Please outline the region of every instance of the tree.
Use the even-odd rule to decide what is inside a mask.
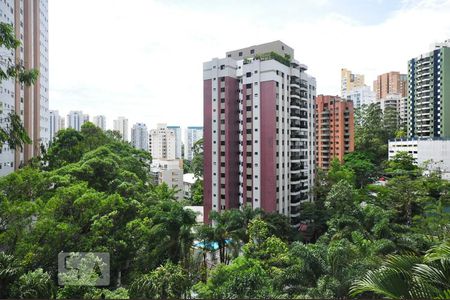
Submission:
[[[258,260],[244,257],[239,257],[230,265],[221,264],[214,269],[211,274],[206,283],[200,282],[195,285],[194,289],[198,294],[199,298],[222,299],[237,299],[273,298],[273,293],[270,278]]]
[[[18,282],[14,284],[12,295],[12,297],[16,298],[25,299],[33,299],[54,298],[55,294],[55,287],[52,280],[50,275],[42,270],[42,268],[39,268],[34,271],[28,272],[19,277]]]
[[[14,256],[3,253],[5,252],[0,252],[0,298],[4,299],[10,297],[9,293],[12,287],[12,285],[17,279],[20,275],[22,271],[21,268],[20,263]]]
[[[169,299],[182,298],[186,299],[187,293],[191,285],[188,275],[184,269],[180,265],[176,265],[170,262],[166,262],[165,264],[157,268],[153,271],[138,278],[131,284],[130,294],[132,298],[145,299]]]
[[[382,267],[372,271],[368,271],[362,279],[356,280],[351,289],[351,296],[362,294],[366,296],[373,294],[394,299],[426,299],[437,298],[446,299],[450,294],[450,245],[447,241],[430,249],[424,257],[406,254],[402,255],[392,255],[388,257]]]
[[[375,165],[367,154],[363,152],[353,152],[345,155],[344,158],[344,166],[352,170],[355,175],[356,187],[362,188],[374,179],[376,173],[376,169]]]
[[[193,148],[193,158],[191,162],[191,168],[196,178],[203,178],[204,155],[203,152],[203,139],[201,139],[194,143]]]

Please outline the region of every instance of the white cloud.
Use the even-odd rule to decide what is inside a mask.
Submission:
[[[50,0],[50,107],[65,114],[70,110],[82,110],[90,114],[106,114],[110,126],[114,117],[124,115],[130,119],[130,127],[135,122],[145,122],[151,129],[158,121],[185,126],[202,124],[202,63],[214,57],[223,57],[226,51],[279,39],[296,49],[296,59],[308,65],[310,74],[317,77],[319,93],[334,94],[339,93],[340,69],[344,67],[366,75],[366,83],[370,85],[377,74],[393,70],[406,72],[407,60],[427,51],[430,43],[450,37],[450,1],[404,1],[401,9],[392,13],[389,18],[376,25],[364,25],[346,16],[330,13],[317,13],[329,4],[327,0],[315,2],[279,1],[275,4],[252,6],[253,2],[245,2],[245,9],[240,9],[238,1],[228,7],[224,5],[217,8],[193,5],[163,1],[133,0],[122,1],[114,0]],[[292,7],[289,18],[270,18],[271,12],[288,9]],[[308,8],[315,12],[308,15]],[[298,9],[298,17],[292,17]]]

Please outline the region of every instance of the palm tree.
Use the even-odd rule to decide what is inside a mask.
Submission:
[[[21,270],[19,263],[12,255],[5,254],[4,252],[0,252],[0,299],[9,298],[9,291],[11,287],[10,285],[20,276]]]
[[[350,292],[352,296],[364,293],[372,293],[394,299],[431,298],[440,298],[444,299],[450,297],[450,243],[447,242],[430,249],[423,257],[410,254],[404,255],[393,255],[388,257],[384,265],[379,269],[372,271],[368,271],[362,279],[356,281],[352,287]]]

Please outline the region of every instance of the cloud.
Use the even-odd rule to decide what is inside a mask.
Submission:
[[[279,39],[294,48],[296,58],[309,66],[309,73],[317,78],[318,93],[335,94],[339,93],[340,69],[344,67],[366,75],[366,83],[370,85],[377,74],[395,70],[406,72],[407,60],[428,50],[429,44],[450,37],[450,1],[400,1],[397,9],[380,15],[378,24],[366,23],[356,18],[350,6],[334,11],[332,1],[260,1],[256,6],[254,1],[203,1],[95,0],[49,0],[50,40],[50,107],[65,114],[70,110],[82,110],[90,114],[105,114],[108,118],[108,126],[112,127],[112,119],[120,115],[130,118],[130,127],[135,122],[145,122],[150,129],[160,122],[185,126],[202,124],[202,63],[214,57],[223,57],[226,51]]]

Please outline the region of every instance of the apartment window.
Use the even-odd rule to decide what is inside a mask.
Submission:
[[[238,55],[240,56],[243,56],[243,53],[241,52],[240,51]]]
[[[253,50],[252,48],[250,51],[250,54],[254,54],[255,52],[254,48]]]
[[[225,88],[223,86],[221,89],[221,92],[225,92]]]
[[[252,88],[252,87],[251,83],[247,83],[249,84],[246,84],[246,88],[248,89]]]
[[[251,72],[247,72],[246,75],[246,77],[251,77],[252,73]]]

